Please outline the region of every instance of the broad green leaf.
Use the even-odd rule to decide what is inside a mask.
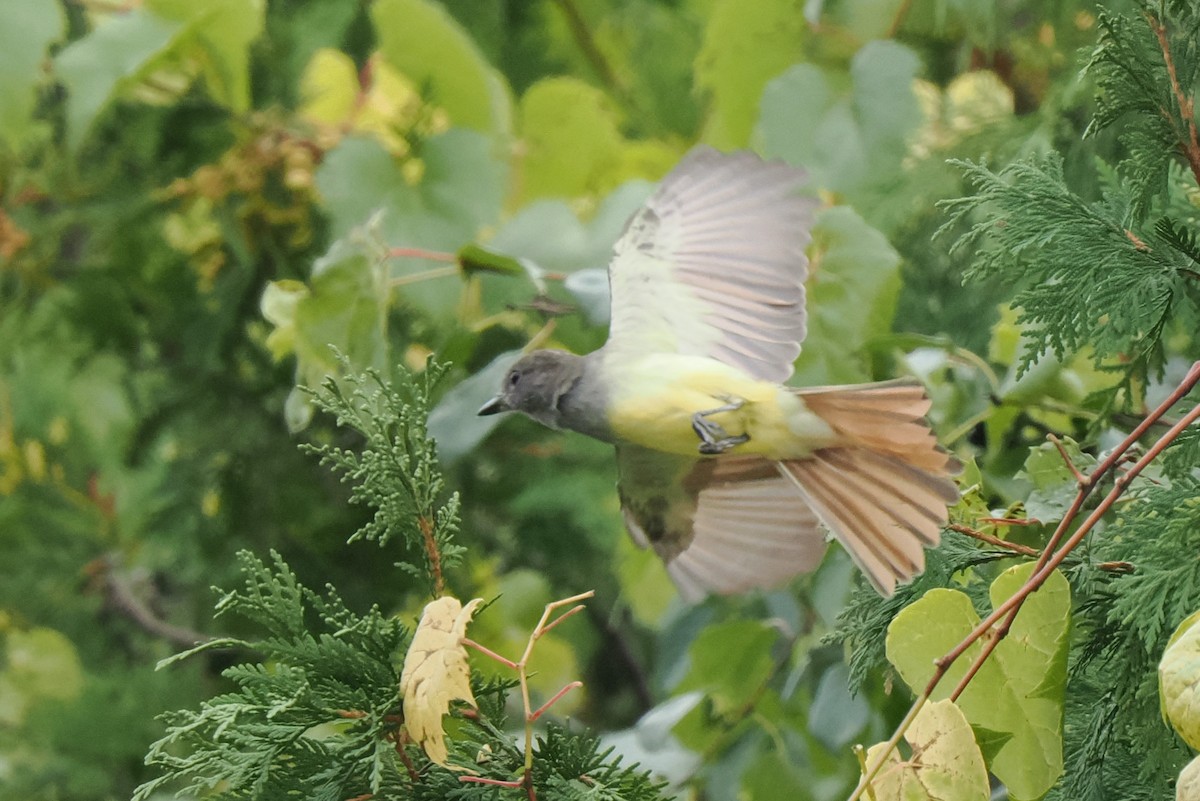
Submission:
[[[1200,624],[1200,611],[1186,619],[1177,627],[1162,657],[1158,668],[1160,697],[1164,715],[1180,736],[1194,749],[1200,749]]]
[[[146,7],[163,18],[186,24],[191,38],[199,52],[198,60],[208,93],[217,102],[237,112],[244,112],[251,107],[250,84],[250,45],[261,35],[264,26],[265,0],[206,0],[200,3],[193,0],[148,0]]]
[[[68,91],[66,106],[67,140],[72,149],[78,148],[99,113],[116,98],[121,89],[135,82],[150,71],[155,59],[175,44],[186,28],[180,23],[164,19],[146,9],[138,8],[114,18],[65,48],[56,58],[56,69]]]
[[[837,662],[822,673],[809,710],[808,730],[831,751],[838,751],[853,742],[870,720],[871,710],[864,695],[851,694],[849,687],[849,670],[843,662]]]
[[[795,383],[802,385],[852,383],[871,379],[863,348],[870,339],[889,331],[900,285],[899,272],[900,257],[882,234],[871,227],[849,207],[834,207],[823,211],[814,227],[809,278],[807,282],[808,332],[796,365]]]
[[[577,79],[570,77],[553,77],[538,81],[525,92],[520,101],[521,133],[527,149],[521,160],[521,193],[525,200],[548,196],[569,197],[595,192],[601,189],[618,162],[623,141],[614,109],[605,93]]]
[[[350,136],[329,152],[314,179],[332,219],[334,235],[342,236],[380,211],[379,234],[389,247],[413,248],[452,254],[474,239],[481,227],[498,217],[503,186],[504,167],[493,155],[489,139],[466,129],[454,129],[427,141],[421,151],[425,167],[418,183],[412,184],[399,164],[375,139]],[[399,284],[397,297],[438,318],[452,315],[461,293],[462,281],[458,276],[429,271],[446,265],[417,258],[390,259],[391,278]]]
[[[503,225],[487,245],[490,251],[503,254],[520,262],[533,279],[547,272],[567,274],[561,284],[568,295],[564,300],[579,306],[588,322],[593,325],[604,325],[608,319],[607,264],[612,254],[612,248],[630,215],[636,211],[650,194],[652,186],[644,181],[630,181],[608,195],[590,220],[584,223],[566,202],[555,200],[540,200],[525,206]],[[529,302],[536,293],[554,285],[536,279],[533,284],[498,275],[480,274],[482,312],[493,315],[510,306]],[[553,236],[546,236],[547,231],[555,232]]]
[[[634,130],[656,133],[666,130],[690,139],[698,128],[701,110],[693,97],[693,76],[695,59],[701,43],[703,21],[697,14],[684,12],[682,8],[652,0],[626,0],[607,14],[596,28],[596,43],[611,65],[634,113],[629,121]],[[579,49],[572,38],[566,46],[577,54]]]
[[[957,702],[979,737],[991,771],[1006,785],[1013,800],[1039,799],[1063,772],[1062,723],[1070,610],[1070,588],[1065,578],[1056,571],[1023,605],[1010,630],[961,695]],[[968,596],[955,590],[933,589],[898,614],[887,629],[887,657],[914,692],[922,691],[934,672],[934,660],[948,652],[980,622]],[[992,583],[990,595],[993,606],[998,606],[1014,594],[1032,573],[1032,562],[1008,569]],[[948,671],[932,697],[935,701],[947,697],[982,647],[977,641]]]
[[[861,41],[888,37],[897,18],[903,21],[910,8],[910,4],[902,0],[842,0],[829,4],[829,14],[824,23],[842,27]]]
[[[1079,490],[1077,479],[1053,443],[1047,442],[1030,449],[1023,468],[1016,476],[1030,482],[1033,488],[1025,502],[1027,516],[1045,523],[1054,523],[1062,519]],[[1076,467],[1086,475],[1096,464],[1096,458],[1082,452],[1076,442],[1069,437],[1062,437],[1063,448]]]
[[[744,148],[749,142],[758,116],[759,100],[767,83],[802,58],[807,27],[795,3],[790,0],[717,0],[710,11],[702,45],[695,64],[695,86],[709,96],[708,117],[702,138],[706,142],[720,149]]]
[[[698,750],[711,735],[710,720],[734,716],[758,694],[771,673],[773,664],[771,651],[778,638],[778,632],[767,624],[757,621],[733,621],[708,626],[695,639],[688,650],[690,664],[688,672],[674,690],[676,694],[697,690],[704,692],[706,701],[694,709],[675,728],[675,733],[686,746]]]
[[[303,383],[316,387],[324,376],[336,372],[336,357],[330,346],[342,351],[357,370],[372,367],[380,369],[386,366],[386,315],[389,295],[377,245],[367,230],[359,230],[333,244],[327,254],[315,263],[308,293],[295,299],[294,316],[294,341]]]
[[[616,561],[616,575],[623,592],[623,598],[635,618],[645,626],[655,629],[659,627],[672,602],[678,595],[660,557],[651,549],[639,548],[629,536],[619,536],[614,557]]]
[[[915,54],[905,46],[887,40],[867,44],[855,54],[848,72],[823,69],[810,64],[798,64],[770,82],[763,91],[759,127],[766,155],[781,157],[811,171],[817,185],[845,194],[896,175],[908,150],[909,140],[921,120],[921,111],[912,87],[920,63]]]
[[[0,141],[15,150],[28,131],[35,106],[38,88],[44,77],[44,64],[47,48],[62,37],[65,21],[62,5],[58,0],[23,0],[5,5],[3,23],[0,27]]]
[[[50,628],[38,627],[26,630],[10,629],[0,643],[0,721],[10,724],[20,723],[28,707],[42,699],[72,700],[83,691],[84,674],[78,653],[73,643],[59,631]]]
[[[377,0],[370,9],[383,57],[420,87],[424,87],[430,101],[445,110],[453,124],[505,139],[511,130],[511,100],[503,80],[486,61],[466,32],[439,4],[424,0]]]
[[[926,703],[904,735],[913,750],[913,758],[904,761],[893,751],[872,784],[871,791],[876,801],[986,801],[991,796],[987,769],[971,728],[962,711],[950,699]],[[865,757],[871,765],[886,745],[878,744],[869,748]]]

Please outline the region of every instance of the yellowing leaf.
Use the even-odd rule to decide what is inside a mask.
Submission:
[[[321,48],[316,51],[308,62],[300,79],[300,94],[302,101],[299,111],[300,115],[316,123],[334,126],[347,122],[353,113],[359,88],[357,69],[349,56],[334,48]]]
[[[1163,712],[1171,724],[1183,739],[1193,748],[1200,749],[1200,625],[1196,625],[1200,618],[1200,611],[1183,621],[1173,634],[1169,645],[1165,650],[1159,665],[1159,683]]]
[[[522,162],[523,194],[526,199],[548,196],[570,197],[599,190],[603,177],[617,165],[622,140],[615,111],[604,93],[578,79],[569,77],[553,77],[538,81],[525,92],[520,103],[521,126],[527,152]]]
[[[878,801],[940,801],[947,798],[956,801],[986,801],[990,794],[989,780],[984,761],[971,728],[961,710],[950,699],[925,704],[904,736],[912,749],[912,758],[904,761],[894,752],[890,754],[882,770],[872,783],[873,796]],[[867,763],[872,764],[885,745],[879,743],[867,750]]]
[[[1063,770],[1062,725],[1070,612],[1070,586],[1056,570],[1039,590],[1028,598],[1009,631],[958,699],[958,704],[980,737],[990,770],[1007,786],[1011,799],[1038,799],[1051,788]],[[934,589],[900,612],[888,627],[887,657],[910,687],[920,691],[935,671],[935,660],[950,650],[981,621],[968,597],[956,590]],[[990,593],[993,607],[1001,605],[1031,576],[1033,563],[1012,567],[994,580]],[[952,665],[933,696],[940,699],[949,694],[983,646],[978,641]]]
[[[802,58],[806,27],[804,20],[792,0],[717,0],[708,18],[702,46],[697,56],[694,71],[695,86],[709,96],[708,117],[702,139],[706,142],[721,149],[744,147],[749,141],[758,115],[760,98],[766,83]]]
[[[1176,801],[1200,801],[1200,756],[1189,762],[1182,770],[1176,783]]]
[[[427,100],[445,110],[454,125],[467,127],[502,139],[508,136],[511,126],[511,102],[508,89],[501,75],[491,67],[467,32],[441,4],[424,0],[378,0],[371,7],[371,17],[374,24],[382,57],[422,89]]]
[[[466,627],[481,599],[477,598],[462,606],[458,599],[447,596],[431,601],[425,608],[404,662],[400,683],[406,729],[410,737],[422,746],[431,760],[444,767],[451,767],[447,762],[448,755],[441,719],[449,710],[451,701],[462,700],[474,706],[475,702],[469,683],[470,672],[462,642]]]

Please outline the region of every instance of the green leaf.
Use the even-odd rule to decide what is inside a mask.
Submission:
[[[467,33],[440,5],[426,0],[379,0],[370,8],[383,58],[426,91],[430,102],[445,109],[452,123],[501,138],[507,138],[511,129],[511,99],[502,78],[492,69]]]
[[[894,750],[889,756],[884,768],[872,783],[871,790],[875,801],[940,801],[947,798],[956,801],[986,801],[990,796],[990,786],[984,760],[971,729],[962,711],[950,699],[926,703],[904,735],[913,750],[913,758],[905,762]],[[866,756],[868,763],[873,762],[885,745],[879,744],[868,749]]]
[[[912,86],[921,62],[909,48],[889,40],[868,43],[856,53],[847,72],[822,69],[810,64],[798,64],[769,83],[762,95],[760,131],[766,155],[777,156],[811,170],[818,185],[844,194],[888,179],[900,170],[910,136],[923,119]]]
[[[712,736],[710,721],[714,718],[736,724],[739,715],[760,691],[772,672],[773,662],[771,651],[778,638],[778,632],[766,623],[755,621],[734,621],[712,625],[704,629],[695,639],[688,650],[690,662],[688,673],[674,690],[677,695],[696,689],[705,693],[705,702],[694,709],[673,730],[685,746],[702,751],[702,744]]]
[[[250,82],[250,45],[261,35],[264,26],[265,0],[206,0],[200,4],[192,0],[148,0],[147,8],[164,18],[186,24],[199,52],[200,67],[209,93],[214,100],[236,112],[244,112],[251,107]]]
[[[900,285],[899,272],[900,258],[884,236],[870,226],[849,207],[835,207],[824,210],[814,226],[809,279],[807,283],[808,332],[796,368],[794,383],[805,385],[848,383],[870,380],[871,376],[863,349],[869,339],[889,332]]]
[[[792,0],[718,0],[711,11],[695,66],[695,86],[709,96],[708,117],[702,139],[721,150],[745,147],[749,142],[758,115],[759,101],[767,82],[801,59],[807,30],[803,17]]]
[[[11,725],[20,723],[29,707],[42,699],[72,700],[83,691],[84,673],[75,645],[64,635],[55,629],[39,627],[26,630],[11,629],[0,642],[3,646],[0,662],[0,721]]]
[[[0,26],[0,140],[15,150],[28,132],[35,106],[39,86],[44,74],[44,63],[48,46],[62,37],[66,20],[60,3],[56,0],[24,0],[6,6],[4,24]]]
[[[849,689],[849,669],[843,662],[837,662],[822,673],[809,710],[807,729],[831,751],[836,751],[850,744],[865,728],[871,717],[871,710],[864,695],[851,693]]]
[[[1016,476],[1032,483],[1033,488],[1025,502],[1027,516],[1045,523],[1053,523],[1061,520],[1077,494],[1079,489],[1078,481],[1053,443],[1046,442],[1036,447],[1031,448],[1023,468]],[[1096,458],[1082,452],[1076,442],[1069,437],[1062,437],[1064,449],[1074,465],[1086,475],[1096,464]]]
[[[316,386],[324,376],[336,373],[337,361],[331,346],[347,356],[352,366],[360,370],[368,367],[383,368],[387,363],[386,316],[389,295],[380,259],[379,248],[371,242],[369,231],[362,229],[335,243],[325,255],[315,263],[308,293],[294,299],[294,341],[297,354],[301,361],[300,372],[306,384]]]
[[[1193,748],[1200,748],[1200,626],[1196,625],[1200,618],[1199,611],[1183,621],[1172,635],[1170,643],[1164,652],[1158,668],[1160,697],[1164,714],[1178,734]]]
[[[135,82],[149,72],[156,58],[172,47],[186,29],[182,24],[164,19],[145,9],[138,8],[109,20],[86,36],[68,45],[56,58],[56,69],[68,91],[66,106],[67,140],[72,150],[79,147],[96,118],[116,97],[123,88]]]
[[[394,158],[373,138],[349,136],[329,152],[314,178],[332,219],[334,235],[343,236],[380,211],[379,232],[387,246],[424,249],[452,254],[474,239],[481,227],[494,221],[499,212],[504,183],[504,166],[494,157],[489,139],[466,129],[455,129],[426,141],[420,152],[426,166],[419,183],[412,185]],[[462,285],[459,277],[439,275],[425,280],[419,275],[438,265],[424,259],[391,259],[392,278],[408,279],[398,291],[400,297],[436,317],[448,317],[457,305]]]
[[[607,175],[618,165],[623,141],[614,109],[605,93],[574,77],[555,77],[541,80],[531,86],[521,98],[520,111],[522,137],[527,149],[521,162],[522,176],[521,186],[523,198],[530,199],[548,196],[571,197],[598,191]]]
[[[1063,773],[1062,724],[1070,611],[1070,588],[1065,578],[1056,571],[1023,605],[1010,630],[958,699],[959,706],[980,737],[987,740],[984,750],[991,771],[1006,785],[1012,799],[1040,799]],[[946,654],[976,626],[980,619],[967,596],[955,590],[934,589],[896,615],[887,632],[887,657],[914,692],[923,690],[935,670],[934,660]],[[1032,562],[1008,569],[992,583],[990,595],[994,608],[1010,598],[1032,574]],[[953,664],[933,694],[933,701],[948,697],[982,647],[978,641]]]

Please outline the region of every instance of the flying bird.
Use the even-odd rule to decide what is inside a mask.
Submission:
[[[499,393],[478,414],[518,411],[552,428],[572,430],[616,445],[621,506],[628,530],[639,545],[656,550],[685,599],[771,586],[816,568],[826,548],[825,528],[840,542],[874,587],[884,595],[924,569],[924,546],[935,546],[958,493],[951,477],[959,463],[939,446],[925,419],[931,404],[919,382],[904,379],[872,384],[799,388],[785,386],[806,333],[805,288],[810,231],[818,202],[801,194],[807,173],[781,162],[765,162],[749,152],[725,154],[701,145],[691,151],[628,222],[610,262],[611,318],[609,337],[601,348],[583,357],[550,348],[526,353],[508,372]]]

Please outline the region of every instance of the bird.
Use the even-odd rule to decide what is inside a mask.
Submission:
[[[577,432],[616,446],[619,497],[625,524],[638,546],[656,551],[685,601],[773,587],[817,568],[832,534],[881,596],[925,570],[925,547],[937,546],[950,506],[960,497],[952,476],[961,468],[955,457],[940,446],[926,419],[931,403],[920,383],[912,378],[845,386],[787,387],[806,332],[806,253],[819,201],[805,191],[808,181],[805,170],[746,151],[726,153],[701,145],[692,149],[626,223],[608,267],[611,313],[608,338],[602,347],[584,356],[550,348],[528,351],[507,371],[499,392],[478,411],[480,416],[516,410],[549,427]]]

